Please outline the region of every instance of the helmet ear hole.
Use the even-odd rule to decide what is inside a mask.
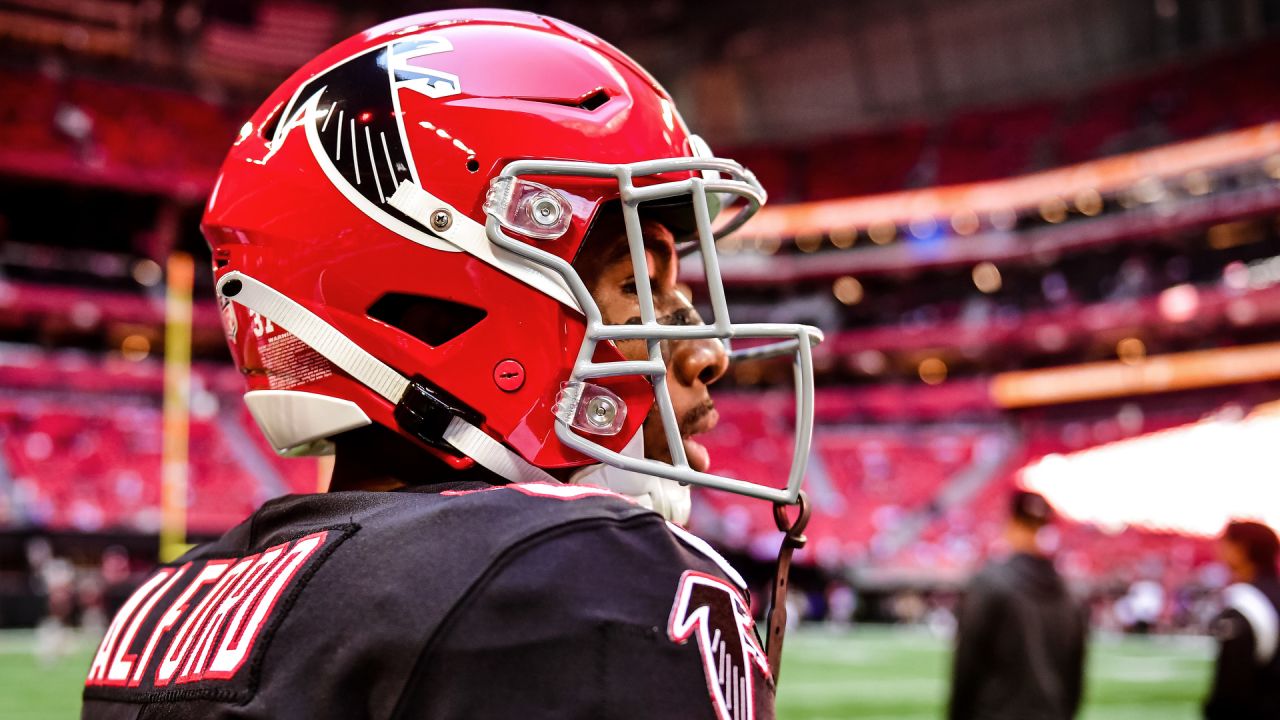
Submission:
[[[466,168],[469,172],[476,173],[480,168],[480,163],[473,157],[466,160]]]
[[[369,307],[366,313],[370,318],[380,321],[398,329],[433,347],[438,347],[458,337],[484,319],[487,314],[483,309],[443,299],[403,293],[388,293],[383,295]]]

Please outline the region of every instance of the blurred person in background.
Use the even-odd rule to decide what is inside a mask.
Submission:
[[[105,613],[108,617],[113,616],[122,607],[137,585],[131,575],[130,559],[126,549],[116,544],[103,550],[100,562],[99,575],[103,584],[103,600]]]
[[[1166,607],[1166,593],[1164,587],[1157,581],[1149,579],[1135,581],[1130,587],[1126,595],[1116,602],[1115,611],[1125,630],[1135,634],[1149,634],[1155,632],[1159,625]]]
[[[43,616],[37,625],[34,650],[37,660],[44,666],[52,665],[72,651],[73,640],[71,630],[75,606],[75,594],[74,590],[75,572],[71,562],[55,555],[51,544],[45,537],[35,537],[26,544],[27,563],[31,571],[34,594],[42,599],[45,603]]]
[[[991,563],[974,576],[960,605],[949,709],[950,720],[1014,719],[1019,720],[1057,720],[1075,717],[1082,697],[1087,620],[1086,610],[1070,595],[1051,558],[1056,535],[1053,531],[1054,512],[1042,495],[1019,490],[1013,494],[1005,536],[1013,554],[1006,559]]]
[[[1219,555],[1230,572],[1233,583],[1224,590],[1224,609],[1211,626],[1219,646],[1213,684],[1204,708],[1204,717],[1208,720],[1247,720],[1280,718],[1280,654],[1276,651],[1280,640],[1280,582],[1277,578],[1277,558],[1280,553],[1280,540],[1271,528],[1258,522],[1234,521],[1227,525],[1219,541]]]

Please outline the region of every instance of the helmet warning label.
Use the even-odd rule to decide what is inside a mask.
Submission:
[[[262,366],[266,369],[270,389],[290,389],[325,379],[335,373],[336,369],[334,365],[291,333],[277,328],[275,332],[258,340]]]

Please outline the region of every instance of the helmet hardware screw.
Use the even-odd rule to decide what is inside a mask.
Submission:
[[[452,217],[450,212],[444,208],[440,208],[433,212],[430,219],[430,223],[433,228],[438,231],[443,231],[448,229],[452,223]]]
[[[549,198],[539,198],[533,203],[532,214],[534,221],[543,226],[550,226],[554,225],[558,222],[561,213],[559,205]]]
[[[493,377],[495,384],[502,390],[509,393],[518,391],[523,385],[525,381],[525,370],[522,364],[513,359],[504,359],[494,367]]]
[[[610,398],[603,396],[596,396],[589,401],[587,407],[586,418],[589,423],[597,427],[607,427],[611,425],[617,413],[617,408],[615,404]]]

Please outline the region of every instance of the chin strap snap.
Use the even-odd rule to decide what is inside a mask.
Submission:
[[[802,489],[798,496],[799,512],[794,522],[789,521],[786,510],[787,504],[779,503],[774,504],[774,517],[777,528],[785,534],[779,552],[772,591],[771,606],[768,615],[768,633],[766,654],[775,685],[778,683],[782,651],[787,622],[787,599],[789,574],[793,552],[806,544],[807,539],[803,532],[810,518],[810,505],[806,494]]]

